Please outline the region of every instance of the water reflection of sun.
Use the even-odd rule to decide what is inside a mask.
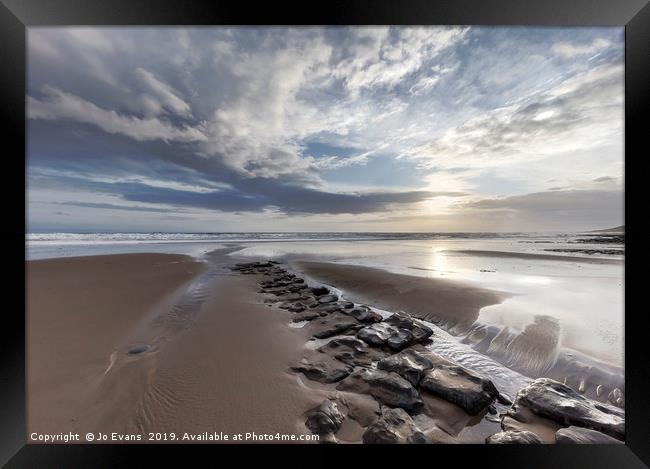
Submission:
[[[449,273],[449,267],[450,269],[449,261],[446,256],[442,248],[433,246],[430,251],[427,268],[432,269],[434,275],[443,275]]]

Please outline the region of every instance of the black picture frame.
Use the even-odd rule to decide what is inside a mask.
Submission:
[[[5,248],[6,297],[11,300],[3,314],[5,325],[0,343],[2,348],[0,390],[0,462],[10,467],[127,467],[144,455],[149,462],[154,456],[169,459],[172,451],[191,451],[216,462],[214,451],[226,451],[225,446],[141,445],[48,445],[26,444],[25,415],[25,312],[24,281],[25,189],[24,185],[25,151],[26,27],[46,25],[234,25],[306,24],[476,25],[625,26],[625,182],[626,224],[625,308],[626,436],[626,445],[532,445],[528,446],[482,445],[406,447],[388,448],[310,446],[300,448],[301,454],[290,457],[316,460],[321,454],[335,464],[343,457],[341,452],[383,456],[395,451],[410,466],[415,456],[436,465],[446,461],[460,461],[462,466],[488,466],[527,468],[641,468],[650,465],[650,368],[647,362],[647,308],[633,306],[642,303],[645,284],[642,269],[648,256],[643,242],[647,239],[643,213],[633,214],[633,207],[647,198],[642,177],[647,174],[646,123],[650,90],[650,6],[646,0],[545,0],[462,0],[452,1],[414,0],[332,0],[315,4],[272,1],[256,4],[232,0],[192,1],[166,0],[0,0],[0,100],[6,175],[2,184],[5,217],[0,231]],[[256,450],[276,451],[277,447],[267,446]]]

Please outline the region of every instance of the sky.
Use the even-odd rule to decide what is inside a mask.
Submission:
[[[27,212],[29,232],[56,231],[88,232],[399,231],[577,231],[623,225],[623,158],[624,28],[434,27],[223,27],[28,28],[27,139]]]

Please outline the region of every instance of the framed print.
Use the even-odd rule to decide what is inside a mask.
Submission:
[[[233,2],[2,1],[2,105],[9,169],[5,185],[8,312],[3,357],[2,461],[9,467],[129,466],[134,456],[193,451],[290,448],[308,457],[339,451],[426,457],[436,450],[464,465],[496,460],[500,467],[643,468],[650,462],[647,396],[649,391],[643,307],[643,274],[627,273],[643,266],[642,221],[629,208],[645,198],[640,180],[645,171],[642,118],[647,114],[650,7],[643,1],[551,3],[517,2],[349,2],[306,10],[275,2],[259,8]]]

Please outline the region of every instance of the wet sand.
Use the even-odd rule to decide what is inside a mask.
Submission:
[[[562,261],[588,263],[603,264],[613,264],[618,265],[623,264],[623,259],[617,259],[597,257],[574,256],[528,253],[501,251],[471,250],[448,250],[447,253],[454,254],[459,254],[478,257],[507,258],[534,260]]]
[[[208,267],[185,256],[164,254],[128,254],[27,262],[28,302],[28,431],[46,433],[95,431],[145,434],[149,431],[183,433],[214,432],[228,434],[249,432],[298,434],[305,432],[303,413],[323,398],[303,388],[298,377],[287,372],[287,364],[301,354],[306,339],[302,330],[288,328],[289,319],[255,300],[254,279],[219,273],[211,278],[199,311],[191,317],[181,317],[186,312],[172,308],[187,292],[188,286]]]
[[[402,310],[417,318],[437,322],[445,322],[450,326],[468,327],[477,319],[481,308],[490,305],[499,304],[508,294],[479,288],[460,282],[445,279],[427,278],[390,273],[380,269],[359,266],[320,262],[294,262],[295,268],[310,277],[343,290],[352,301],[370,304],[378,308],[390,311]]]

